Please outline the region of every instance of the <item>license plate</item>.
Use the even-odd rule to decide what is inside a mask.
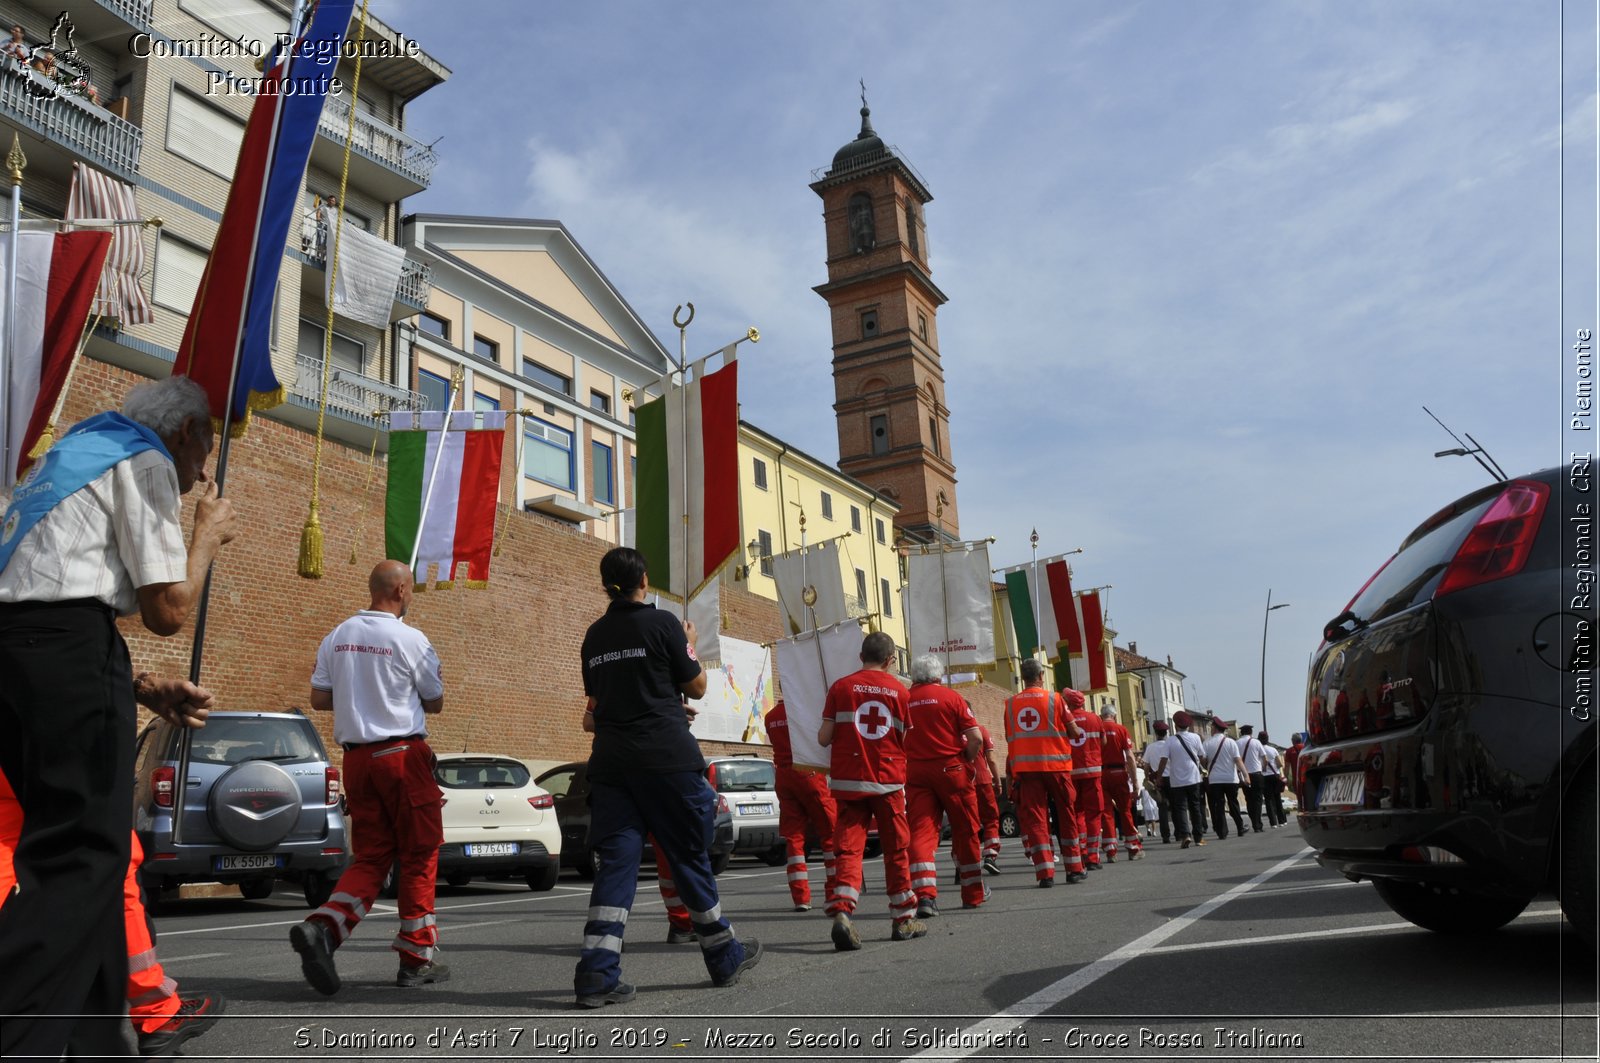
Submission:
[[[518,843],[510,842],[503,843],[486,843],[468,844],[464,847],[467,856],[472,857],[499,856],[508,856],[517,855],[519,851]]]
[[[746,804],[738,806],[741,814],[748,815],[772,815],[772,804]]]
[[[275,854],[242,854],[216,857],[214,861],[214,870],[223,871],[265,869],[276,869],[283,866],[283,856]]]
[[[1363,804],[1364,792],[1364,774],[1359,772],[1349,772],[1328,777],[1322,780],[1318,794],[1317,805],[1319,809],[1334,806],[1355,806]]]

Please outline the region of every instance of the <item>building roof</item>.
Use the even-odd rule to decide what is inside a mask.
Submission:
[[[1124,647],[1113,646],[1117,670],[1121,672],[1163,668],[1169,671],[1182,675],[1173,665],[1170,658],[1164,663],[1150,659]]]

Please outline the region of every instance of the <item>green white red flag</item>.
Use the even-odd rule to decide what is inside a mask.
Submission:
[[[1061,656],[1060,644],[1066,642],[1069,654],[1081,654],[1083,649],[1083,629],[1074,605],[1070,568],[1062,554],[1055,557],[1002,570],[1007,588],[1013,628],[1016,634],[1016,645],[1023,656],[1031,656],[1037,649],[1043,649],[1048,660],[1054,661]]]
[[[675,371],[659,382],[664,394],[637,409],[636,546],[647,560],[651,589],[681,601],[692,596],[713,579],[740,547],[737,370],[733,345],[721,351],[725,364],[714,372],[705,372],[706,358],[690,364],[687,386],[674,382]]]
[[[504,441],[505,412],[451,411],[446,432],[444,412],[432,411],[416,415],[401,411],[391,416],[385,522],[387,557],[413,562],[416,586],[424,589],[432,577],[441,589],[453,586],[460,564],[467,565],[466,587],[487,587]]]
[[[1104,643],[1105,636],[1102,610],[1098,591],[1085,591],[1074,598],[1076,619],[1083,634],[1081,647],[1071,653],[1074,687],[1087,693],[1108,690],[1110,686]]]

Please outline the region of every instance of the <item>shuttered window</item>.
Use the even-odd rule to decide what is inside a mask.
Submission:
[[[167,150],[230,180],[234,174],[244,129],[243,121],[204,102],[199,97],[176,87],[171,96],[166,144]]]
[[[231,39],[241,38],[263,42],[263,53],[275,40],[277,35],[289,33],[289,17],[256,0],[178,0],[178,8],[218,31],[221,36]]]
[[[168,235],[160,240],[155,264],[153,294],[156,303],[185,315],[191,312],[207,260],[207,252]]]

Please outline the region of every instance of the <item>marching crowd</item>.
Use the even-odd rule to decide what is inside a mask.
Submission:
[[[233,510],[204,472],[214,438],[206,393],[190,380],[178,376],[133,388],[121,410],[74,425],[17,486],[0,527],[0,941],[0,1055],[124,1055],[123,1026],[131,1017],[140,1055],[166,1054],[213,1024],[225,1006],[220,994],[183,994],[162,971],[135,877],[142,857],[130,822],[135,704],[183,728],[203,728],[214,699],[203,687],[134,670],[115,619],[135,615],[157,636],[178,633],[199,603],[211,562],[236,533]],[[1138,757],[1110,707],[1094,715],[1076,690],[1049,691],[1039,661],[1022,662],[1023,690],[1005,702],[1006,772],[995,762],[993,740],[931,654],[912,661],[909,689],[891,672],[897,649],[887,633],[864,636],[859,670],[831,684],[816,735],[828,767],[796,765],[784,703],[769,714],[790,897],[797,912],[811,909],[808,840],[823,851],[825,903],[834,949],[856,951],[868,832],[875,826],[885,872],[893,942],[918,939],[940,912],[936,850],[948,821],[961,908],[979,908],[991,898],[984,876],[1000,874],[999,789],[1005,779],[1038,887],[1082,883],[1125,850],[1130,861],[1144,855],[1133,807],[1155,800],[1163,839],[1204,845],[1207,820],[1226,838],[1226,813],[1244,833],[1237,795],[1243,790],[1253,830],[1284,823],[1282,774],[1294,764],[1244,725],[1237,743],[1220,720],[1203,743],[1182,711]],[[597,1008],[634,999],[620,962],[644,844],[654,846],[674,942],[696,942],[713,986],[732,986],[763,957],[760,942],[738,936],[722,909],[708,851],[717,807],[690,724],[708,683],[693,653],[693,626],[651,606],[644,555],[618,546],[599,563],[609,608],[585,633],[580,660],[587,703],[579,725],[592,736],[590,845],[599,857],[574,975],[575,1004]],[[326,902],[288,933],[308,984],[327,995],[341,988],[334,955],[371,909],[390,867],[398,866],[397,986],[408,989],[448,980],[434,914],[436,857],[443,831],[427,719],[444,709],[440,659],[424,633],[403,622],[414,593],[410,567],[391,559],[371,571],[368,607],[334,627],[314,655],[310,707],[333,715],[333,738],[342,746],[353,858]],[[182,495],[203,484],[187,540],[180,525]]]

